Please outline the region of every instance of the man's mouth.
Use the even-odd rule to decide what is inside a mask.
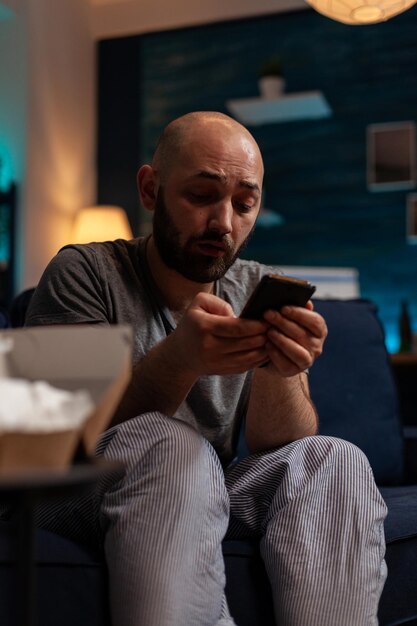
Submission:
[[[196,242],[195,244],[199,251],[207,255],[215,257],[220,257],[225,255],[227,250],[227,245],[224,243],[215,241],[205,240]]]

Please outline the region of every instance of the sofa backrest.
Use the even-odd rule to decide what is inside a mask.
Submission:
[[[26,314],[32,297],[35,291],[35,287],[31,287],[23,291],[16,295],[11,304],[9,313],[10,321],[10,325],[14,328],[18,328],[24,326]]]
[[[9,319],[8,312],[4,309],[1,306],[0,308],[0,329],[4,329],[9,327]]]
[[[310,386],[312,398],[317,408],[320,421],[320,434],[340,437],[357,445],[368,457],[378,485],[400,484],[403,476],[403,439],[398,407],[397,393],[384,341],[383,329],[377,317],[375,304],[365,300],[314,300],[315,308],[326,320],[329,332],[323,353],[310,370]]]

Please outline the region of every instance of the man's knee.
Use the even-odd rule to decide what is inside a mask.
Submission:
[[[101,523],[104,533],[119,523],[119,528],[139,527],[144,524],[150,535],[149,525],[155,528],[155,532],[167,525],[173,533],[179,531],[178,526],[187,527],[191,520],[196,534],[211,519],[215,529],[207,529],[208,536],[212,538],[213,532],[218,544],[226,531],[229,514],[229,499],[224,483],[223,473],[215,452],[202,436],[189,425],[157,413],[148,413],[135,418],[118,429],[105,451],[105,457],[117,460],[125,465],[125,473],[122,479],[115,484],[105,485],[100,499]]]
[[[118,458],[123,457],[123,461],[129,461],[128,465],[134,464],[145,456],[149,455],[159,457],[161,462],[166,462],[170,457],[197,456],[206,456],[207,448],[203,438],[196,429],[184,422],[164,415],[158,412],[150,412],[138,416],[127,421],[116,427],[104,451],[104,456],[108,458],[114,457]]]
[[[347,466],[356,466],[361,467],[367,471],[371,471],[368,459],[364,453],[354,444],[343,439],[330,436],[315,435],[302,439],[298,442],[306,452],[325,463]]]
[[[180,499],[188,494],[201,500],[214,495],[224,499],[224,485],[222,470],[216,454],[210,445],[195,428],[182,421],[167,417],[157,412],[140,415],[120,425],[104,451],[105,458],[122,462],[126,469],[124,484],[148,485],[157,491],[175,491]]]
[[[366,489],[373,492],[377,491],[371,467],[366,456],[356,445],[339,438],[328,436],[315,435],[292,442],[278,451],[278,457],[283,464],[284,475],[296,485],[301,485],[307,482],[313,484],[333,483],[335,489],[341,492],[345,490],[352,491]]]
[[[326,481],[332,483],[334,492],[339,494],[340,498],[368,499],[369,504],[372,500],[382,515],[386,515],[386,506],[375,483],[372,469],[366,456],[356,445],[339,438],[326,436],[313,436],[302,440],[304,462],[306,466],[311,463],[316,469],[317,475],[326,476]]]

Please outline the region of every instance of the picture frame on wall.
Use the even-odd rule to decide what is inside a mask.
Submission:
[[[412,121],[403,121],[368,125],[367,130],[367,181],[368,189],[372,191],[384,191],[410,189],[415,187],[417,183],[416,166],[416,124]]]
[[[407,242],[412,245],[417,245],[417,193],[407,194],[406,215],[406,234]]]

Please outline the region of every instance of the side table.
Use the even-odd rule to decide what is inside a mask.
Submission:
[[[405,427],[417,427],[417,353],[412,352],[408,353],[395,353],[390,355],[390,359],[395,380],[397,386],[402,422]]]
[[[18,523],[16,538],[17,556],[16,583],[22,600],[18,604],[16,615],[16,626],[35,626],[36,622],[35,607],[36,589],[35,566],[35,507],[40,502],[64,496],[69,497],[80,495],[93,488],[99,479],[114,476],[115,480],[122,477],[124,469],[121,464],[100,460],[95,460],[89,463],[77,464],[64,469],[32,469],[16,471],[0,471],[0,496],[2,500],[15,507]]]
[[[390,359],[393,373],[397,388],[400,413],[403,428],[405,457],[405,474],[410,482],[414,483],[417,478],[417,352],[408,352],[406,353],[395,353],[390,355]]]

